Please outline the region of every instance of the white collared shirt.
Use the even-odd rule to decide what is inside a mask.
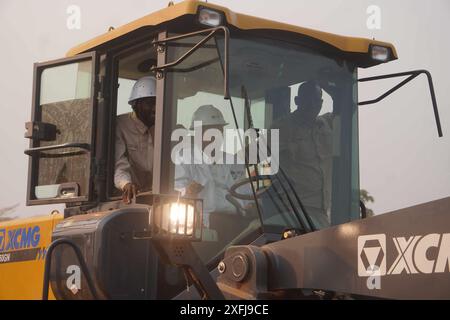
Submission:
[[[198,195],[198,198],[203,199],[204,226],[209,227],[209,214],[213,212],[219,212],[232,214],[236,214],[236,209],[226,198],[230,188],[235,182],[245,177],[245,169],[244,165],[223,164],[206,164],[211,162],[207,155],[194,146],[194,160],[190,163],[197,163],[204,162],[201,164],[181,164],[175,166],[175,189],[180,191],[183,196],[186,191],[187,186],[193,182],[196,182],[203,186],[203,188]]]
[[[128,183],[135,183],[140,191],[150,190],[152,183],[153,155],[153,143],[152,134],[154,127],[149,128],[137,118],[136,114],[133,112],[118,116],[116,122],[115,166],[114,182],[116,187],[121,190]]]

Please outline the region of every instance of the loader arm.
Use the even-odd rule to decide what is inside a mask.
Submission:
[[[271,298],[300,298],[310,294],[326,297],[336,297],[337,293],[353,298],[362,297],[397,299],[450,299],[450,197],[377,216],[344,224],[334,227],[272,243],[261,247],[243,246],[232,247],[227,250],[221,265],[222,272],[218,279],[218,286],[228,298],[250,299]]]

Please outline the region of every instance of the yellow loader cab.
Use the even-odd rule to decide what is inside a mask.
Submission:
[[[34,64],[32,119],[26,125],[30,147],[24,152],[29,158],[27,205],[65,203],[64,214],[0,223],[0,299],[46,299],[53,296],[59,299],[168,299],[176,297],[193,298],[255,298],[299,292],[296,297],[304,297],[303,288],[342,292],[357,296],[401,297],[406,294],[386,286],[375,292],[364,288],[365,278],[357,273],[354,242],[360,232],[380,233],[385,226],[381,216],[364,220],[364,208],[359,200],[358,106],[378,102],[423,72],[428,76],[438,130],[442,134],[430,74],[422,70],[363,79],[357,77],[357,68],[367,68],[398,59],[394,45],[374,40],[341,36],[236,13],[226,8],[199,1],[183,1],[110,31],[69,50],[65,59]],[[171,152],[179,141],[173,138],[174,129],[190,129],[192,116],[201,106],[212,105],[223,114],[226,130],[257,129],[257,140],[261,141],[265,130],[278,129],[282,133],[285,126],[280,124],[296,110],[294,102],[299,86],[308,81],[316,81],[322,88],[323,107],[320,115],[330,119],[328,150],[323,153],[329,164],[323,180],[317,182],[312,172],[299,179],[298,166],[287,163],[290,154],[304,142],[299,140],[280,149],[279,163],[241,163],[239,167],[223,164],[226,174],[221,178],[227,192],[226,210],[206,197],[187,197],[180,194],[178,168],[171,159]],[[146,75],[156,77],[156,114],[153,135],[152,175],[148,179],[150,187],[140,192],[131,204],[123,204],[120,190],[114,184],[116,156],[117,118],[133,114],[127,99],[135,82]],[[300,284],[295,288],[279,286],[276,277],[281,274],[288,275],[294,272],[270,272],[265,276],[279,287],[258,286],[266,291],[257,293],[247,285],[234,285],[233,280],[242,284],[255,279],[248,264],[252,256],[229,257],[238,248],[258,248],[303,239],[318,238],[314,251],[322,249],[323,253],[312,256],[311,265],[317,262],[315,257],[326,259],[332,245],[341,246],[332,252],[338,258],[330,265],[325,264],[313,270],[319,274],[341,258],[340,267],[348,265],[346,278]],[[374,100],[358,102],[358,82],[400,76],[409,76],[401,84]],[[242,144],[226,145],[226,151],[232,154],[247,148]],[[322,210],[328,215],[326,225],[315,219],[314,212]],[[140,142],[127,147],[126,155],[140,151]],[[351,224],[353,234],[335,231]],[[303,267],[307,264],[289,265],[292,271]],[[311,185],[316,189],[310,193],[303,191]],[[243,184],[252,192],[242,192]],[[406,223],[397,223],[404,229],[408,227]],[[186,284],[195,288],[186,292]],[[408,282],[409,289],[418,284]],[[440,226],[449,225],[445,218]],[[332,243],[320,243],[321,238]]]

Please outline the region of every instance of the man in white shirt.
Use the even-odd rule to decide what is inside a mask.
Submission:
[[[156,81],[154,77],[146,76],[138,80],[134,85],[130,95],[129,102],[133,109],[133,112],[118,116],[116,122],[115,166],[114,182],[117,189],[122,190],[122,197],[124,202],[129,204],[139,191],[146,191],[151,189],[152,179],[153,157],[153,143],[155,116],[156,92]]]
[[[214,212],[220,212],[220,214],[226,214],[237,215],[237,208],[225,197],[228,195],[230,187],[240,178],[245,177],[245,168],[243,165],[231,164],[226,164],[227,153],[223,152],[223,159],[222,163],[216,163],[203,151],[212,141],[203,141],[202,146],[193,145],[192,153],[189,164],[185,164],[177,165],[175,169],[175,188],[185,196],[203,199],[204,227],[210,227],[210,214]],[[201,130],[204,132],[210,129],[217,129],[223,134],[223,129],[227,124],[224,119],[222,114],[218,109],[211,105],[205,105],[200,107],[194,112],[190,129]],[[200,124],[201,120],[201,127],[195,127],[195,124]]]

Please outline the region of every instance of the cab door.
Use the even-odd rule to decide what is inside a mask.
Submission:
[[[32,114],[32,121],[27,123],[25,137],[31,139],[30,148],[24,151],[29,157],[29,165],[27,195],[27,205],[33,205],[55,203],[82,202],[92,200],[93,181],[91,171],[94,152],[94,123],[96,112],[96,95],[97,87],[96,83],[98,64],[95,53],[87,53],[75,57],[42,63],[34,64],[34,80]]]

